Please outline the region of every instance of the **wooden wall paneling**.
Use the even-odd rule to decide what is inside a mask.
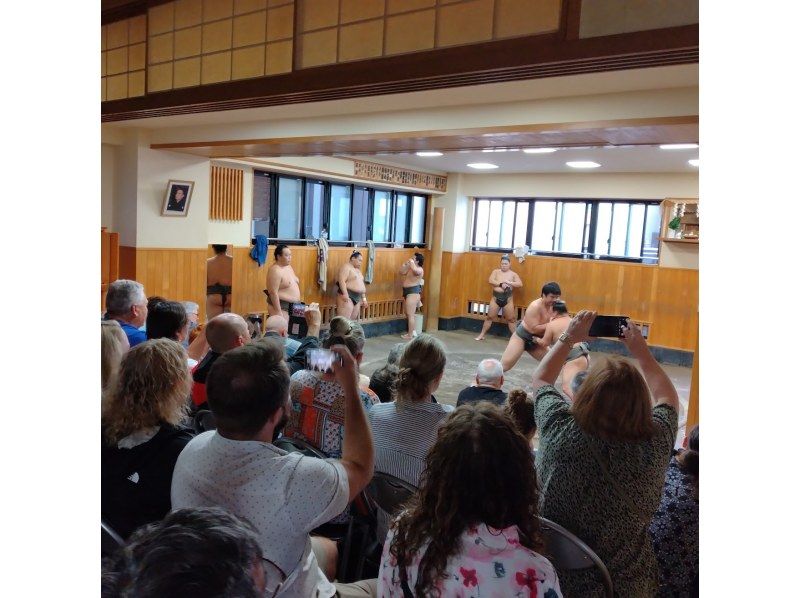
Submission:
[[[693,362],[689,400],[687,412],[687,419],[685,429],[687,435],[695,425],[699,424],[699,330],[697,330],[696,335],[697,340],[695,346]]]
[[[119,278],[135,280],[136,278],[136,251],[135,247],[125,246],[119,246]]]
[[[426,262],[428,269],[425,277],[429,291],[427,295],[428,300],[423,303],[423,311],[425,315],[425,330],[438,330],[441,292],[442,258],[443,227],[446,214],[445,208],[437,207],[434,211],[434,216],[431,222],[432,226],[432,240],[430,253],[431,257],[430,262]]]

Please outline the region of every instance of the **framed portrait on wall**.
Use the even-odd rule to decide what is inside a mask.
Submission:
[[[170,180],[168,184],[161,215],[164,216],[187,216],[192,192],[194,185],[194,181],[180,181]]]

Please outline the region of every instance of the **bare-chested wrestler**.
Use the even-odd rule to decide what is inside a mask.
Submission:
[[[222,313],[227,313],[231,311],[232,271],[232,256],[226,254],[227,245],[221,244],[212,245],[215,255],[214,257],[208,259],[206,267],[207,281],[206,318],[208,320]]]
[[[488,280],[493,290],[493,295],[490,301],[489,311],[480,334],[475,340],[484,340],[486,334],[491,326],[493,320],[497,319],[499,310],[502,309],[503,317],[507,324],[511,333],[515,331],[516,318],[513,297],[514,288],[521,288],[523,284],[519,276],[510,269],[510,258],[506,255],[502,255],[500,262],[500,268],[493,270]]]
[[[588,370],[589,364],[589,351],[587,342],[574,343],[567,357],[561,373],[562,377],[562,392],[571,399],[575,398],[572,387],[572,381],[579,372]],[[533,342],[549,350],[559,339],[561,335],[565,333],[572,318],[569,316],[567,306],[565,302],[559,300],[554,302],[552,308],[554,315],[546,327],[545,332],[541,340],[534,338]]]
[[[278,244],[274,250],[275,262],[268,270],[265,293],[267,294],[268,310],[270,316],[282,314],[288,323],[291,304],[301,301],[299,281],[291,265],[292,252],[286,244]]]
[[[403,278],[403,295],[405,302],[405,312],[407,317],[408,327],[408,333],[401,335],[401,338],[408,340],[416,336],[415,323],[415,314],[418,307],[421,303],[421,298],[422,280],[424,273],[423,267],[424,257],[421,253],[416,252],[413,258],[409,258],[400,268],[399,273]]]
[[[338,289],[337,296],[337,315],[343,316],[351,320],[358,320],[361,307],[367,308],[366,291],[363,275],[361,269],[363,262],[363,257],[360,251],[354,250],[347,263],[343,264],[339,270],[337,280]]]
[[[548,282],[542,287],[541,296],[529,304],[522,320],[511,337],[501,359],[504,371],[509,371],[517,362],[524,352],[528,352],[535,360],[541,360],[547,351],[547,347],[534,342],[534,337],[540,338],[544,335],[546,327],[553,315],[552,304],[560,298],[561,292],[559,285],[555,282]]]

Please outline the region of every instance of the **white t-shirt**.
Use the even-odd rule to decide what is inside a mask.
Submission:
[[[348,504],[349,486],[346,471],[339,461],[318,459],[285,452],[271,444],[257,441],[237,441],[224,438],[215,431],[208,431],[192,439],[179,456],[173,473],[171,497],[173,509],[206,506],[221,506],[246,519],[259,531],[259,542],[265,557],[277,564],[288,576],[278,596],[305,598],[312,596],[327,598],[335,594],[335,588],[320,569],[311,547],[309,532],[342,512]]]

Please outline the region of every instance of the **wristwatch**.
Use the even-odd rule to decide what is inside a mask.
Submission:
[[[568,332],[564,331],[559,337],[558,340],[562,342],[562,343],[569,344],[571,343],[571,336]]]

